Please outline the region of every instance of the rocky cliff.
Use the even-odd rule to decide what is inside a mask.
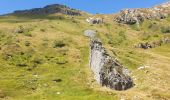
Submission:
[[[108,54],[100,41],[101,40],[95,39],[91,39],[91,43],[90,45],[91,49],[90,56],[90,65],[93,72],[94,72],[95,78],[99,84],[101,84],[103,86],[109,87],[109,88],[117,90],[125,90],[132,87],[133,85],[133,81],[129,75],[128,75],[129,73],[127,69],[122,66],[119,62]]]
[[[19,10],[14,12],[13,14],[23,14],[38,15],[45,15],[57,13],[65,14],[70,15],[81,15],[80,12],[80,11],[73,9],[70,8],[66,6],[58,4],[52,4],[54,5],[50,5],[43,7],[45,8],[36,8],[28,10]]]
[[[139,23],[144,21],[146,19],[163,19],[167,17],[170,13],[170,2],[167,2],[160,5],[156,6],[155,6],[151,8],[141,9],[127,9],[123,10],[115,17],[115,21],[119,22],[120,23],[131,24],[135,24],[135,23],[139,24]]]

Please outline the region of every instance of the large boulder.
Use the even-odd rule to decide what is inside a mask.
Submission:
[[[97,39],[91,39],[91,43],[90,48],[91,46],[90,57],[90,65],[93,72],[94,72],[95,78],[100,85],[105,86],[115,90],[125,90],[130,88],[133,87],[133,81],[129,75],[129,71],[123,66],[114,58],[110,56],[109,55],[106,51],[104,47],[103,48],[101,41]]]

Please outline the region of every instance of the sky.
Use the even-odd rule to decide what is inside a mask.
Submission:
[[[38,8],[43,7],[50,4],[63,4],[69,6],[69,7],[77,9],[88,12],[93,14],[98,13],[108,14],[115,13],[121,10],[121,9],[132,8],[144,8],[151,7],[155,5],[160,4],[169,0],[0,0],[0,14],[3,14],[10,13],[16,10],[21,10],[34,8]]]

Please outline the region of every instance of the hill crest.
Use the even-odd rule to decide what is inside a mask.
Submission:
[[[70,8],[64,5],[56,4],[51,4],[53,5],[48,5],[42,8],[35,8],[27,10],[19,10],[15,11],[12,13],[10,14],[19,15],[26,15],[24,14],[28,15],[26,14],[35,15],[45,15],[58,13],[70,15],[77,16],[81,15],[80,11],[75,9]]]

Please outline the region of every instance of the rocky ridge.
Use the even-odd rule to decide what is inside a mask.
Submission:
[[[18,14],[22,14],[25,15],[23,14],[36,15],[45,15],[57,13],[65,14],[70,15],[81,15],[80,11],[73,9],[70,8],[64,5],[56,4],[52,4],[54,5],[48,5],[43,8],[36,8],[28,10],[20,10],[16,11],[13,13],[11,13],[16,15]]]
[[[93,71],[94,75],[95,78],[97,82],[103,86],[105,86],[115,90],[125,90],[130,88],[133,87],[133,81],[129,75],[129,71],[123,66],[122,66],[116,58],[110,56],[102,45],[102,42],[95,36],[96,32],[97,31],[91,30],[86,30],[84,33],[85,36],[90,37],[91,40],[90,45],[90,61],[89,59],[91,70]]]
[[[155,6],[151,8],[135,9],[127,9],[123,10],[115,17],[115,21],[120,23],[129,24],[136,24],[136,23],[138,24],[142,22],[146,19],[163,19],[167,17],[170,13],[170,2],[167,2],[160,5],[156,6]]]

